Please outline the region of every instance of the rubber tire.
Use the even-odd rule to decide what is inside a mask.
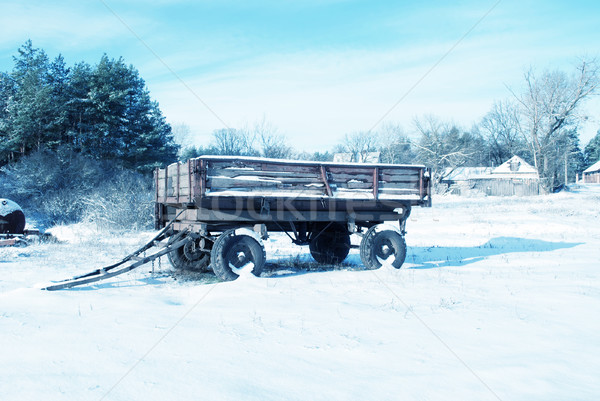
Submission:
[[[254,263],[252,273],[256,276],[260,276],[264,267],[266,259],[266,253],[264,247],[258,240],[251,236],[246,234],[236,234],[236,229],[231,229],[224,232],[218,237],[213,246],[211,253],[211,266],[213,271],[218,278],[224,281],[232,281],[240,277],[231,268],[230,263],[237,267],[236,264]],[[247,259],[235,262],[235,254],[242,252]]]
[[[339,264],[345,260],[349,253],[350,249],[350,235],[344,224],[333,223],[317,237],[311,240],[309,247],[312,256],[319,264]],[[315,235],[319,233],[322,228],[318,228],[313,231]]]
[[[386,245],[392,250],[395,259],[391,266],[397,269],[401,268],[405,260],[407,251],[406,247],[406,243],[403,236],[398,232],[394,230],[382,230],[376,226],[372,226],[364,235],[360,245],[360,254],[362,262],[367,269],[372,270],[380,268],[382,265],[378,258],[383,258],[386,254],[382,252],[376,252]]]
[[[184,270],[204,272],[210,271],[210,250],[200,253],[195,257],[189,257],[184,248],[189,246],[189,244],[167,254],[168,260],[175,269],[180,270]],[[169,240],[170,245],[172,242],[172,236]]]

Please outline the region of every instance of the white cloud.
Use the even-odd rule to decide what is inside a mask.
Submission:
[[[63,52],[73,49],[82,50],[92,48],[103,47],[108,50],[109,44],[117,38],[133,37],[127,29],[101,2],[66,2],[58,3],[36,2],[4,2],[0,16],[0,48],[14,51],[15,47],[21,45],[27,39],[32,39],[35,45],[45,48],[49,47],[57,49]],[[144,27],[148,30],[152,29],[152,24],[138,16],[128,13],[124,19],[132,26]]]
[[[263,114],[289,136],[296,147],[313,149],[333,145],[347,132],[368,130],[419,81],[436,60],[433,55],[440,55],[449,47],[442,45],[434,45],[427,48],[404,49],[386,52],[351,51],[334,53],[308,52],[270,57],[236,65],[221,72],[186,80],[187,84],[231,127],[259,119]],[[493,60],[479,59],[475,65],[465,65],[462,60],[449,58],[423,79],[389,115],[385,120],[398,121],[410,126],[414,115],[432,113],[468,124],[482,116],[489,108],[493,99],[482,101],[482,91],[505,89],[495,84],[499,74]],[[206,134],[221,126],[220,122],[179,83],[172,79],[164,83],[151,86],[152,94],[157,98],[170,121],[184,121],[199,132]]]

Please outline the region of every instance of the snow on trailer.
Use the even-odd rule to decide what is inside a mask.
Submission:
[[[155,228],[160,231],[150,242],[115,264],[69,279],[55,282],[45,290],[58,290],[91,283],[124,273],[165,255],[176,269],[214,272],[222,281],[235,280],[240,274],[249,273],[259,276],[267,259],[263,242],[270,232],[284,232],[296,245],[308,245],[314,259],[321,264],[339,264],[347,257],[352,246],[350,240],[352,234],[361,234],[360,257],[366,268],[375,269],[386,263],[400,269],[406,256],[405,225],[413,206],[431,207],[431,170],[421,165],[361,164],[297,161],[247,157],[202,156],[183,163],[176,163],[155,171]],[[398,221],[397,227],[388,227],[389,221]]]
[[[335,264],[344,261],[351,247],[350,234],[362,235],[360,254],[365,267],[375,269],[388,262],[398,269],[404,261],[406,253],[404,237],[406,221],[413,206],[431,206],[431,191],[430,170],[422,165],[367,164],[299,161],[244,157],[217,156],[202,156],[183,163],[177,163],[155,171],[156,203],[156,228],[160,229],[171,221],[173,234],[186,230],[185,237],[194,239],[184,246],[170,253],[169,258],[174,267],[181,269],[212,270],[222,280],[234,280],[242,266],[249,266],[255,275],[260,275],[264,264],[265,252],[260,239],[266,239],[269,231],[285,232],[296,245],[308,245],[312,256],[318,263]],[[385,221],[398,221],[398,229],[386,229],[381,224]],[[256,235],[239,232],[240,227],[252,230]]]

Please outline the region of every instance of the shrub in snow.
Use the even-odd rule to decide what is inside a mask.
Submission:
[[[129,171],[122,171],[100,186],[88,197],[83,200],[84,210],[83,220],[95,224],[100,230],[131,230],[148,229],[152,227],[153,223],[154,203],[151,180],[137,173]]]
[[[152,180],[138,173],[127,170],[116,169],[113,164],[98,161],[65,148],[60,148],[55,151],[38,151],[22,158],[16,163],[2,168],[0,179],[0,193],[16,201],[25,209],[40,216],[41,225],[67,224],[82,221],[92,221],[101,229],[137,229],[151,226],[153,216],[152,193]]]

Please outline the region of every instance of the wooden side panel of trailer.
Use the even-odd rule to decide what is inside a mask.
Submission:
[[[370,165],[284,161],[250,158],[201,157],[182,163],[176,163],[155,172],[156,188],[156,201],[166,204],[190,204],[206,198],[231,196],[236,197],[265,197],[286,198],[295,197],[368,200],[407,200],[415,204],[425,204],[430,196],[427,172],[423,166],[389,165]]]

